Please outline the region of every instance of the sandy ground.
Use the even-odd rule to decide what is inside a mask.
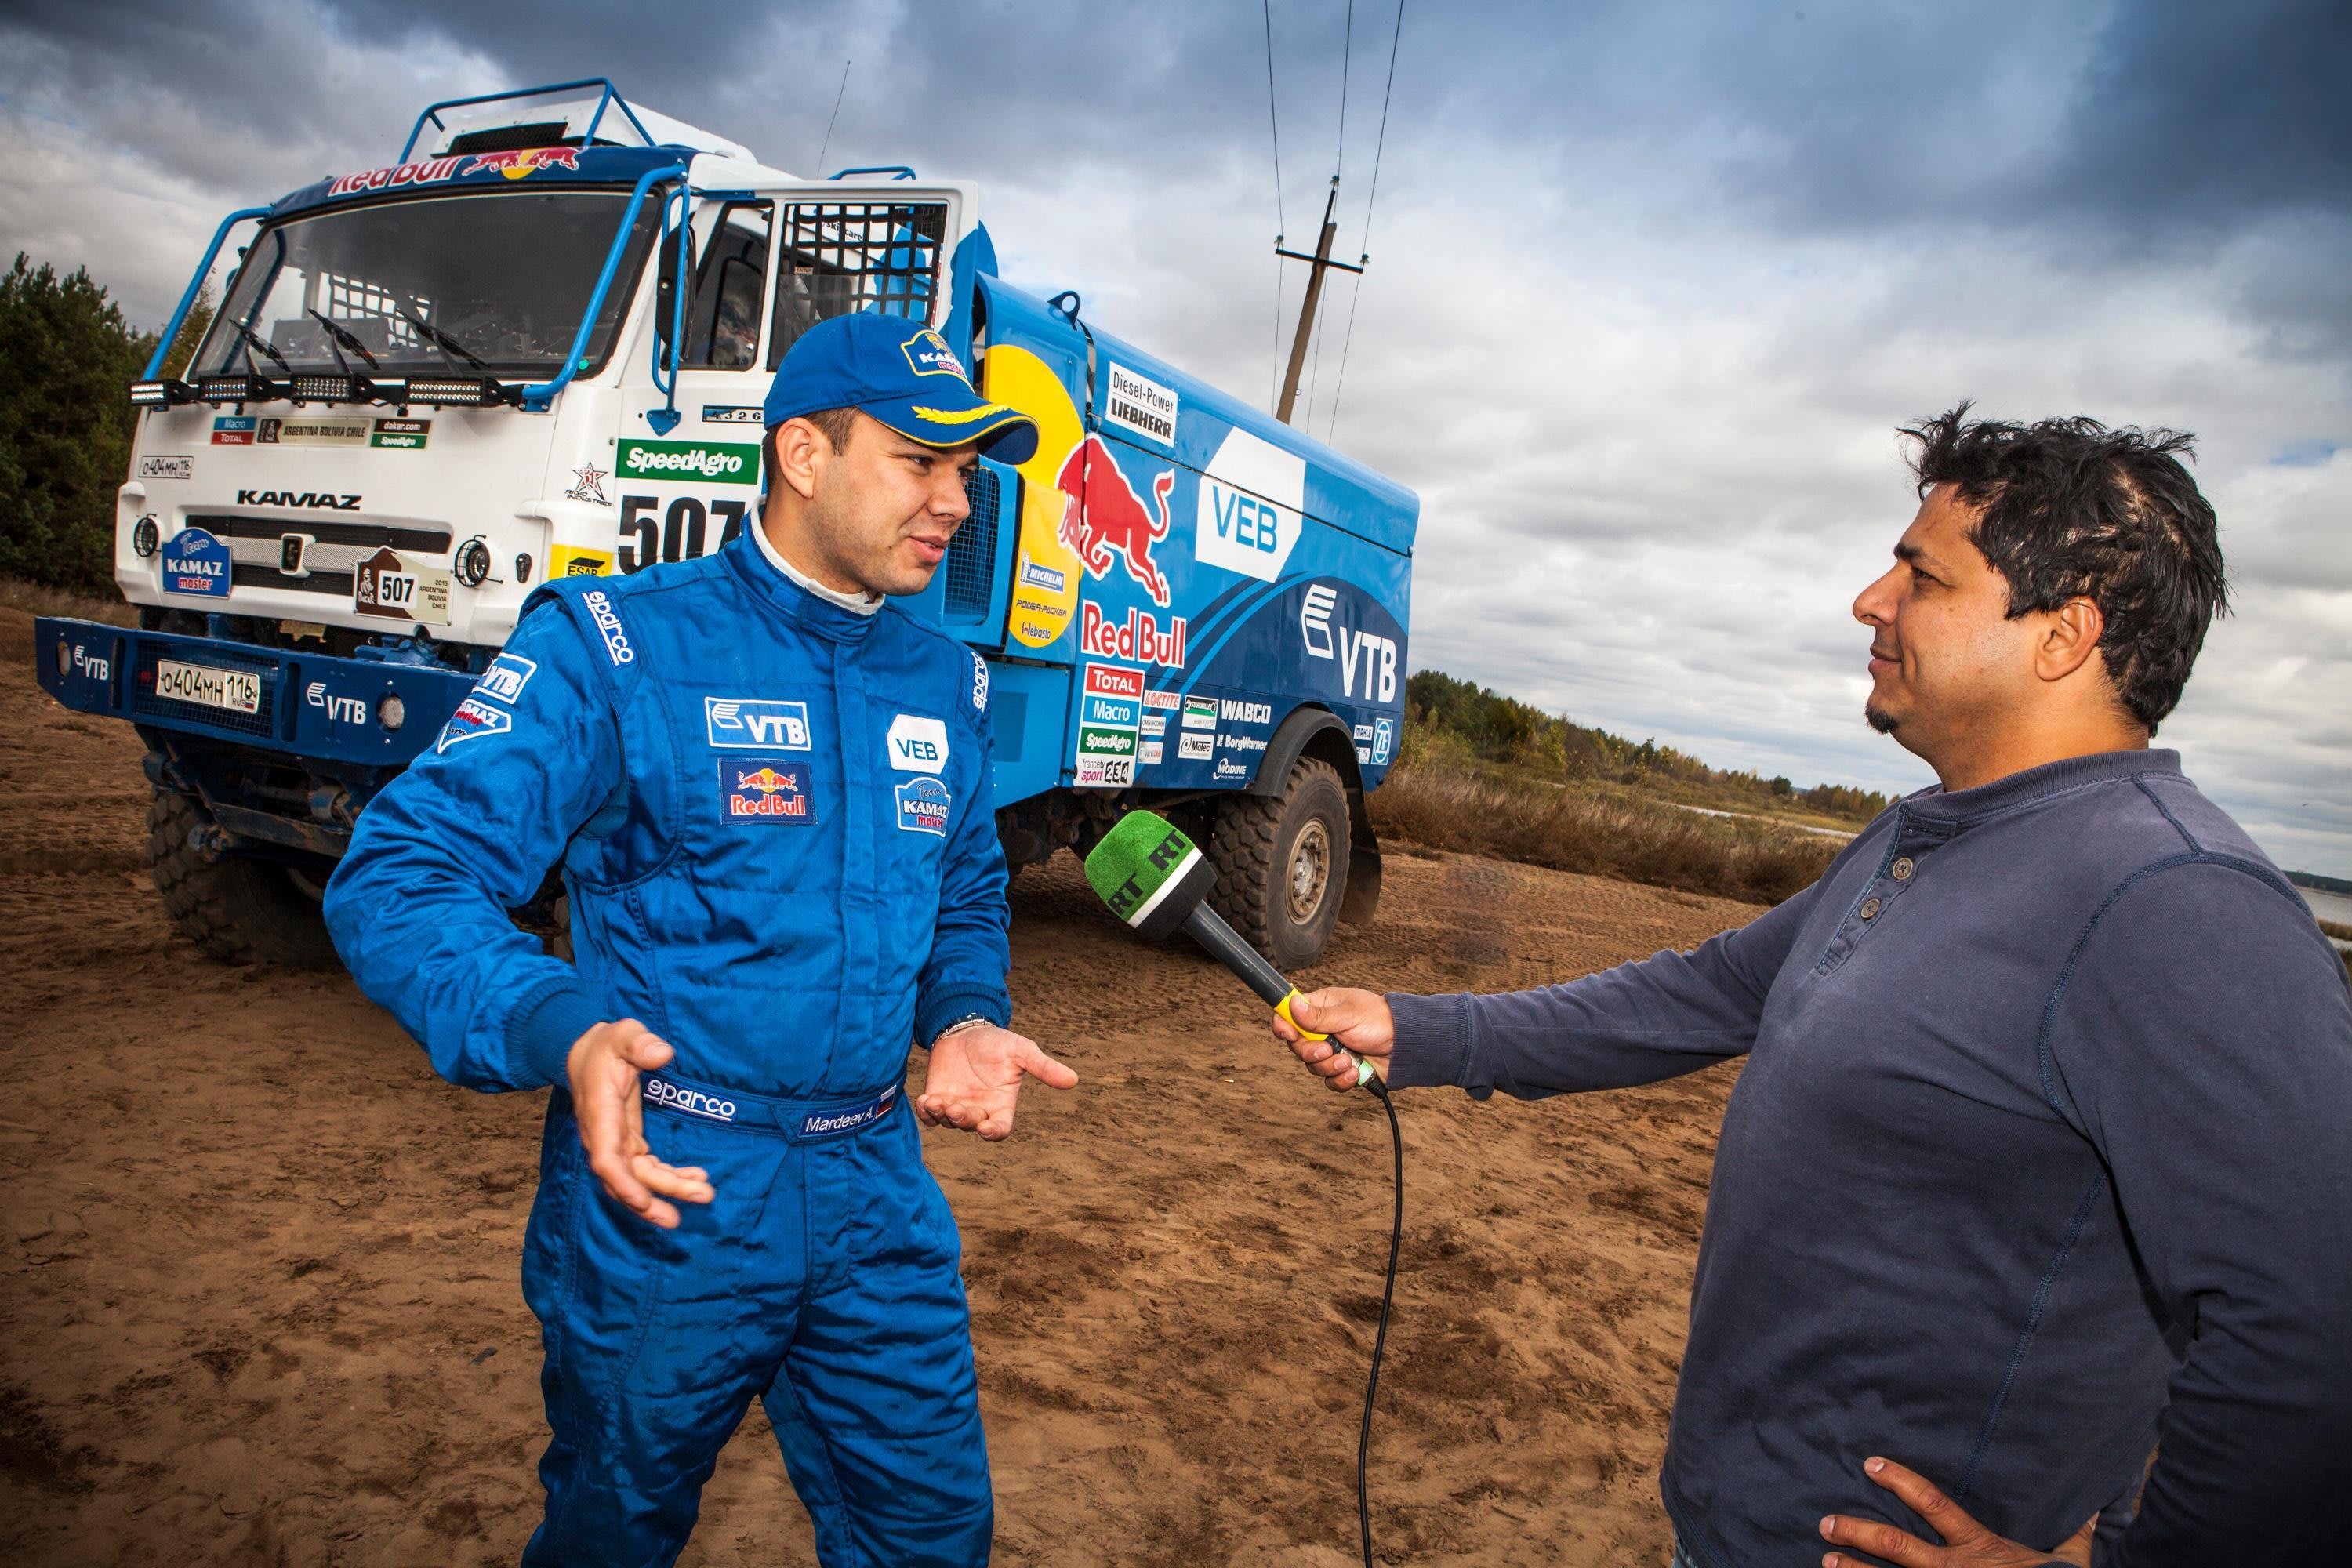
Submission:
[[[538,1340],[516,1279],[541,1107],[538,1096],[481,1097],[449,1088],[344,978],[232,969],[205,962],[171,928],[145,879],[138,746],[129,729],[58,710],[30,681],[27,617],[0,613],[0,1009],[14,1098],[0,1118],[6,1199],[0,1249],[0,1560],[12,1564],[464,1564],[513,1562],[538,1513]],[[1354,1559],[1353,1451],[1389,1207],[1387,1131],[1369,1097],[1330,1095],[1286,1064],[1244,991],[1190,951],[1141,949],[1107,922],[1066,856],[1016,886],[1014,988],[1022,1023],[1085,1077],[1067,1095],[1030,1092],[1015,1138],[997,1147],[932,1132],[927,1151],[961,1217],[999,1506],[999,1563],[1341,1566]],[[1727,1070],[1644,1090],[1522,1105],[1429,1090],[1404,1097],[1409,1228],[1374,1446],[1374,1519],[1383,1560],[1433,1563],[1661,1563],[1668,1537],[1654,1487]],[[1753,914],[1746,906],[1466,858],[1392,856],[1381,921],[1343,934],[1309,982],[1433,990],[1542,984],[1706,934]],[[808,1530],[756,1406],[711,1483],[688,1564],[811,1563]]]

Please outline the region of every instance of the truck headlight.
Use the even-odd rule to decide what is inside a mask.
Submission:
[[[457,577],[466,586],[478,587],[488,578],[492,565],[491,553],[484,540],[478,536],[461,545],[456,554],[454,564]]]
[[[131,542],[135,554],[143,559],[152,558],[156,554],[160,544],[160,531],[155,517],[151,512],[138,519],[132,530]]]
[[[397,731],[404,721],[404,704],[397,692],[388,692],[379,701],[376,710],[378,720],[383,728],[389,731]]]

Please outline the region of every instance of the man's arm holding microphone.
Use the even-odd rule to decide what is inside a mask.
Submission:
[[[1291,1020],[1330,1039],[1311,1040],[1277,1014],[1273,1031],[1336,1090],[1359,1081],[1353,1057],[1361,1058],[1390,1088],[1454,1085],[1482,1100],[1499,1090],[1517,1098],[1634,1086],[1695,1071],[1750,1049],[1768,993],[1814,894],[1809,888],[1744,927],[1717,935],[1689,953],[1670,950],[1560,985],[1513,993],[1419,995],[1328,987],[1292,1001]]]

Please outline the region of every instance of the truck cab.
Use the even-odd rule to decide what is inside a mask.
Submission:
[[[239,259],[187,371],[133,387],[142,414],[116,521],[116,582],[141,616],[136,630],[45,618],[36,645],[43,684],[66,705],[132,721],[146,742],[155,876],[175,919],[216,957],[331,963],[315,901],[359,815],[477,689],[496,700],[494,660],[530,592],[548,576],[649,572],[715,549],[760,519],[761,408],[774,370],[802,331],[836,313],[871,310],[932,325],[987,395],[1038,420],[1039,450],[1018,467],[983,461],[969,486],[972,510],[928,590],[898,603],[979,651],[992,682],[1000,837],[1014,866],[1087,846],[1126,809],[1148,804],[1182,821],[1219,859],[1221,910],[1278,963],[1310,962],[1339,917],[1371,918],[1380,861],[1363,800],[1392,763],[1400,727],[1415,500],[1397,484],[1094,325],[1074,291],[1043,299],[1002,280],[974,184],[869,168],[812,181],[761,163],[747,148],[630,104],[602,79],[428,106],[394,163],[331,176],[225,220],[163,341],[169,344],[223,246],[240,236]],[[560,882],[527,915],[561,928]]]

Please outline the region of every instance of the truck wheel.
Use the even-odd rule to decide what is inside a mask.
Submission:
[[[1322,955],[1337,920],[1346,888],[1349,857],[1349,816],[1344,787],[1336,768],[1319,760],[1303,756],[1292,767],[1281,796],[1232,795],[1221,801],[1207,847],[1219,877],[1209,902],[1242,936],[1280,968],[1310,964]]]
[[[340,963],[325,925],[320,897],[324,879],[279,862],[230,857],[209,861],[189,844],[192,832],[209,820],[200,804],[176,791],[158,788],[152,793],[148,816],[149,848],[153,880],[174,923],[209,956],[230,963],[267,963],[297,969],[329,969]]]

